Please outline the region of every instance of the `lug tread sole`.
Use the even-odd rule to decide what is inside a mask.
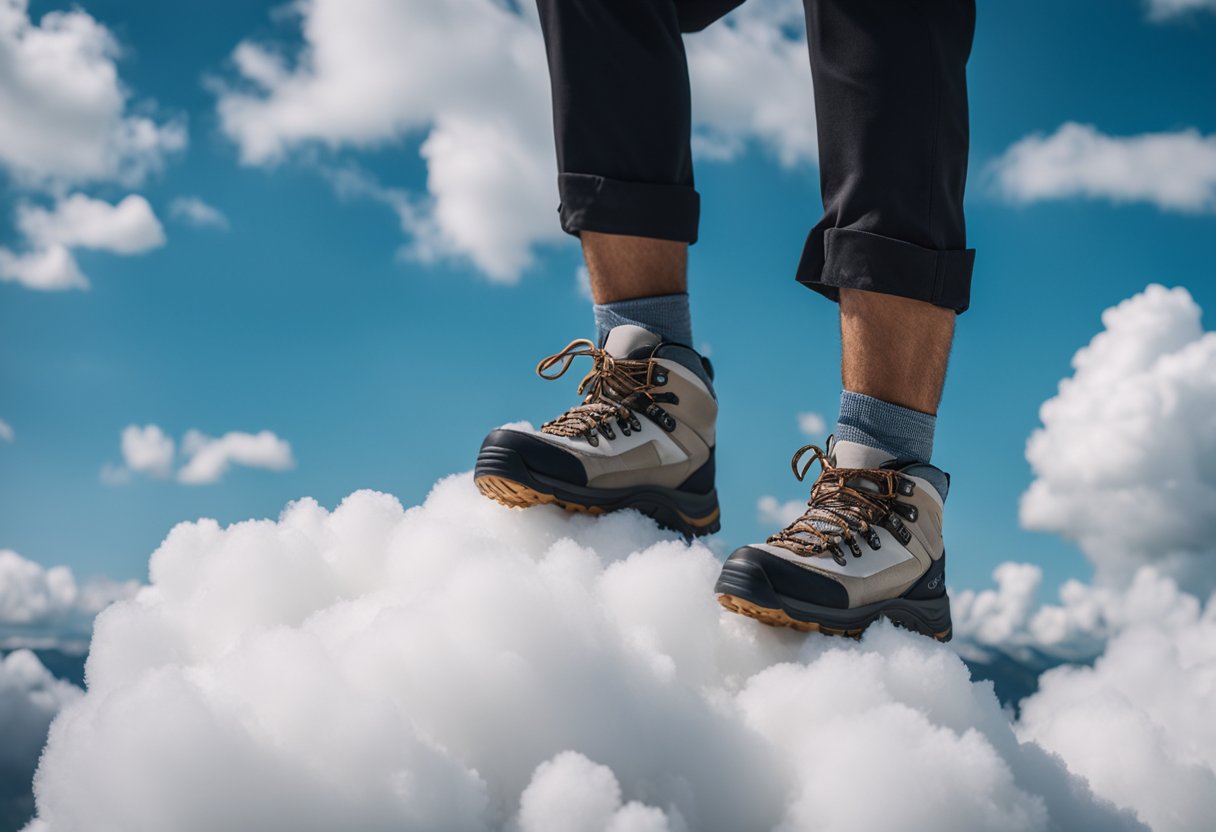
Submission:
[[[475,484],[481,494],[509,508],[526,508],[542,505],[552,504],[572,513],[580,513],[596,516],[604,514],[615,509],[602,506],[585,504],[558,497],[502,475],[485,474],[475,477]],[[674,509],[675,514],[684,525],[683,531],[694,536],[716,533],[720,527],[720,508],[716,507],[706,517],[693,517],[678,509]]]
[[[509,508],[526,508],[548,504],[553,504],[569,512],[593,515],[600,515],[606,511],[601,507],[585,505],[560,499],[553,495],[538,491],[524,484],[500,476],[487,475],[475,478],[475,483],[481,494]]]
[[[738,596],[726,593],[717,595],[720,604],[729,611],[749,617],[767,625],[777,627],[787,627],[800,632],[817,632],[832,636],[845,636],[856,639],[860,638],[866,627],[845,629],[829,627],[816,622],[802,621],[792,618],[784,610],[764,607]],[[937,641],[949,641],[951,630],[947,630],[930,634]]]

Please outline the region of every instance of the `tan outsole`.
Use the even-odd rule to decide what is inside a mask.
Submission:
[[[483,495],[505,506],[512,508],[524,508],[546,504],[554,504],[568,511],[593,515],[604,514],[604,509],[597,506],[589,506],[561,500],[552,495],[539,492],[521,483],[498,476],[486,475],[475,479],[476,486]]]
[[[779,627],[787,627],[802,632],[817,632],[833,636],[846,636],[856,639],[860,638],[865,628],[849,629],[842,629],[826,627],[814,622],[806,622],[795,620],[782,610],[762,607],[742,598],[728,594],[718,594],[718,602],[728,610],[752,618],[770,626]],[[949,638],[950,630],[939,633],[935,633],[931,636],[941,642]]]
[[[592,506],[561,500],[550,494],[543,493],[516,481],[493,475],[484,475],[475,479],[476,486],[482,494],[505,506],[512,508],[524,508],[546,504],[554,504],[570,512],[598,515],[605,513],[605,509],[598,506]],[[720,509],[716,508],[704,518],[694,518],[677,509],[677,513],[684,522],[699,528],[708,527],[720,518]]]

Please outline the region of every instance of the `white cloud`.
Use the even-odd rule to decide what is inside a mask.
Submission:
[[[166,155],[185,147],[187,133],[181,121],[157,122],[147,116],[134,114],[128,93],[119,78],[116,61],[121,51],[109,30],[83,10],[46,12],[36,24],[29,16],[27,0],[0,0],[0,165],[28,185],[69,184],[90,181],[118,181],[133,185],[162,166]]]
[[[816,118],[802,4],[788,0],[748,3],[723,20],[686,39],[693,98],[694,150],[700,158],[726,161],[736,157],[751,144],[758,144],[775,154],[780,164],[787,167],[817,162]]]
[[[166,435],[160,427],[154,424],[144,426],[128,425],[121,433],[121,450],[126,467],[130,470],[158,477],[167,477],[171,474],[175,453],[175,441]]]
[[[24,203],[18,205],[16,223],[25,240],[26,252],[15,252],[0,246],[0,280],[16,281],[29,288],[49,291],[88,287],[88,280],[81,271],[72,253],[73,249],[99,250],[127,256],[142,253],[165,244],[165,235],[162,227],[145,197],[133,194],[114,204],[76,193],[57,200],[51,209]]]
[[[185,461],[175,474],[173,469],[177,453],[176,443],[158,425],[150,424],[145,426],[129,425],[122,431],[121,444],[124,465],[105,464],[100,475],[102,482],[109,485],[120,485],[129,482],[133,473],[140,473],[159,478],[174,476],[179,482],[192,485],[216,483],[234,466],[279,470],[289,469],[295,465],[290,444],[268,430],[252,433],[233,431],[216,438],[192,429],[185,432],[180,445],[180,452]]]
[[[1204,597],[1216,587],[1216,333],[1202,331],[1199,308],[1185,289],[1154,286],[1102,313],[1103,331],[1073,357],[1074,375],[1062,381],[1057,395],[1043,404],[1039,412],[1043,424],[1028,440],[1026,454],[1036,477],[1021,499],[1021,524],[1033,530],[1054,531],[1077,543],[1096,568],[1098,582],[1124,586],[1143,564],[1175,579],[1184,590]]]
[[[1014,143],[989,167],[999,190],[1009,200],[1019,203],[1078,197],[1106,199],[1116,203],[1146,202],[1166,211],[1195,213],[1216,211],[1216,135],[1204,136],[1194,129],[1120,137],[1106,136],[1093,126],[1065,122],[1053,135],[1033,134]]]
[[[594,300],[592,291],[589,271],[586,265],[579,265],[576,270],[575,277],[575,284],[579,296],[587,300]]]
[[[1172,579],[1162,576],[1150,567],[1142,567],[1126,587],[1094,586],[1070,578],[1060,587],[1058,603],[1040,605],[1038,597],[1043,570],[1036,564],[1005,562],[994,571],[997,589],[952,591],[952,611],[955,634],[960,642],[997,647],[1017,653],[1021,648],[1031,648],[1058,659],[1088,661],[1101,653],[1110,639],[1143,623],[1180,629],[1196,618],[1202,605],[1197,597],[1181,591]]]
[[[129,597],[138,587],[137,581],[117,582],[104,578],[95,578],[81,585],[67,566],[57,566],[48,569],[8,549],[0,549],[0,626],[9,629],[34,625],[72,625],[82,620],[87,621],[112,602]]]
[[[1039,692],[1023,702],[1019,735],[1064,757],[1072,770],[1084,776],[1098,794],[1121,806],[1134,809],[1142,820],[1156,830],[1195,830],[1209,828],[1216,810],[1216,720],[1211,719],[1216,670],[1216,603],[1209,602],[1202,617],[1195,605],[1171,621],[1146,620],[1116,636],[1093,667],[1063,667],[1043,674]]]
[[[632,801],[622,806],[621,787],[612,770],[606,766],[597,764],[577,752],[565,751],[538,766],[531,781],[521,795],[519,819],[520,832],[550,832],[560,829],[566,832],[669,832],[671,827],[663,810]]]
[[[779,501],[776,497],[769,495],[762,495],[757,502],[757,518],[762,525],[783,528],[802,515],[808,506],[806,500],[799,500]]]
[[[807,437],[818,439],[822,439],[827,426],[825,419],[821,414],[814,412],[800,412],[797,417],[800,431]]]
[[[290,505],[278,521],[252,521],[225,528],[209,520],[178,525],[151,558],[151,587],[98,617],[89,664],[89,692],[56,720],[36,784],[41,832],[87,828],[162,828],[188,832],[226,828],[373,828],[550,829],[555,817],[596,829],[675,830],[935,828],[944,830],[1131,829],[1139,825],[1089,796],[1083,783],[1033,743],[1019,744],[988,683],[970,683],[965,667],[947,646],[879,624],[860,642],[780,632],[720,610],[711,591],[721,563],[703,543],[685,545],[631,512],[592,519],[547,508],[512,512],[480,497],[467,474],[442,481],[421,507],[406,511],[389,495],[355,493],[331,514],[309,499]],[[190,754],[165,754],[166,736]]]
[[[169,209],[170,216],[195,227],[225,230],[229,229],[229,222],[226,216],[217,208],[194,196],[181,196],[173,199],[170,204]]]
[[[465,257],[492,280],[513,284],[533,261],[535,248],[564,239],[555,219],[555,170],[547,72],[535,8],[487,0],[433,0],[404,4],[359,0],[317,0],[297,7],[304,46],[292,56],[254,41],[243,41],[232,54],[240,82],[218,86],[217,108],[223,130],[237,144],[244,163],[266,165],[283,160],[293,149],[320,146],[333,150],[375,148],[421,137],[420,152],[429,170],[426,195],[365,183],[358,193],[382,201],[398,214],[413,257],[426,261],[442,257]],[[806,46],[796,5],[783,2],[757,2],[688,42],[698,150],[710,158],[731,158],[752,141],[771,149],[783,164],[797,164],[815,159],[814,113]]]
[[[10,424],[3,420],[0,420],[0,440],[11,443],[15,438],[15,434],[13,429]]]
[[[79,700],[83,692],[72,684],[55,679],[34,654],[27,650],[18,650],[0,657],[0,726],[5,741],[0,742],[0,812],[5,820],[19,820],[31,807],[27,807],[29,786],[51,721],[63,707]]]
[[[1149,19],[1158,22],[1174,19],[1203,11],[1216,12],[1216,0],[1145,0]]]
[[[267,430],[254,434],[243,432],[229,432],[218,438],[210,437],[192,429],[186,433],[182,443],[182,451],[189,459],[177,473],[178,481],[189,484],[207,484],[219,481],[232,465],[273,470],[287,470],[295,465],[289,443]]]

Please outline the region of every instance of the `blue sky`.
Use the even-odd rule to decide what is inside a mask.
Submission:
[[[271,17],[277,3],[137,3],[89,1],[82,6],[123,46],[117,70],[130,96],[126,111],[185,123],[189,146],[166,155],[162,169],[136,183],[98,177],[75,189],[112,203],[133,192],[144,195],[164,226],[167,244],[136,256],[76,250],[90,290],[48,292],[0,281],[0,418],[13,427],[14,441],[0,444],[0,545],[47,565],[64,563],[83,576],[144,577],[148,555],[174,523],[207,515],[225,522],[276,515],[286,502],[308,494],[330,506],[358,487],[385,490],[414,505],[442,475],[469,469],[483,433],[506,420],[544,421],[571,403],[573,382],[544,383],[532,374],[537,359],[590,332],[590,307],[576,286],[577,248],[567,241],[537,243],[534,262],[513,286],[490,279],[467,258],[403,259],[396,251],[409,241],[397,216],[374,198],[341,198],[319,169],[355,165],[387,187],[425,195],[428,165],[418,154],[429,128],[406,129],[368,149],[354,141],[300,142],[276,165],[247,165],[216,115],[216,79],[233,84],[232,50],[243,40],[274,41],[289,55],[299,43],[298,23]],[[1154,199],[1076,196],[1011,201],[999,188],[991,164],[1022,138],[1077,121],[1115,138],[1196,129],[1201,136],[1216,134],[1216,14],[1202,10],[1155,23],[1134,0],[1059,3],[982,3],[970,72],[973,146],[968,212],[970,242],[978,251],[972,308],[961,320],[941,415],[935,460],[955,477],[946,527],[953,585],[984,586],[994,565],[1009,559],[1040,563],[1048,587],[1091,572],[1081,553],[1065,541],[1019,529],[1016,500],[1032,479],[1023,446],[1076,350],[1100,330],[1100,312],[1154,282],[1186,286],[1205,310],[1216,309],[1216,194],[1201,211],[1182,211]],[[713,354],[722,404],[719,487],[724,504],[723,551],[772,532],[756,518],[759,496],[800,497],[787,460],[799,443],[798,411],[834,416],[839,387],[835,307],[792,281],[803,238],[820,211],[814,163],[783,165],[761,138],[728,161],[702,161],[697,172],[703,207],[701,238],[690,259],[695,339]],[[123,462],[118,439],[125,426],[151,423],[178,440],[191,428],[210,435],[267,429],[290,442],[296,466],[287,472],[236,467],[215,484],[193,486],[137,475],[121,486],[102,482],[101,468]],[[3,176],[0,245],[21,248],[14,207],[21,201],[49,206],[55,189],[30,185],[11,164]],[[227,216],[227,231],[175,221],[168,207],[179,196],[198,196]],[[32,19],[68,4],[33,2]]]

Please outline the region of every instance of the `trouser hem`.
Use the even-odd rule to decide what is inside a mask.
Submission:
[[[961,313],[968,309],[975,249],[935,250],[897,239],[854,229],[828,228],[822,234],[811,232],[797,274],[799,282],[835,301],[839,301],[839,288],[849,288],[899,296],[926,302]]]
[[[559,212],[562,230],[576,236],[584,230],[613,234],[628,235],[692,243],[696,242],[698,232],[700,201],[698,192],[690,186],[625,181],[591,174],[561,173],[558,178],[560,201]]]

